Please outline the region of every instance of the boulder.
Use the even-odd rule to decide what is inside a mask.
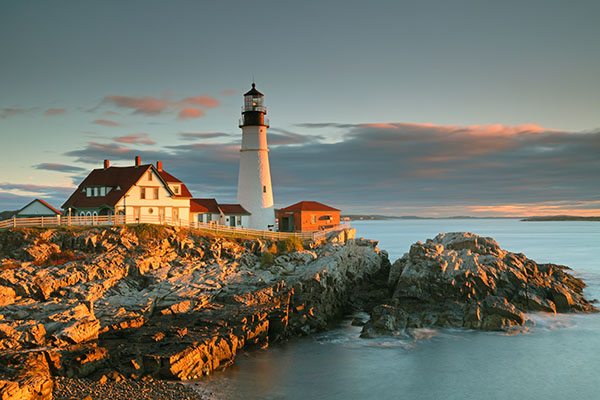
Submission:
[[[446,327],[460,327],[487,330],[506,330],[525,324],[526,313],[539,311],[550,312],[595,312],[599,311],[583,296],[584,282],[568,273],[569,267],[551,264],[538,264],[521,253],[512,253],[502,249],[494,239],[469,233],[456,232],[437,235],[434,239],[413,244],[408,253],[391,265],[388,282],[394,292],[386,307],[374,309],[371,314],[372,322],[365,325],[363,332],[366,337],[375,331],[384,332],[391,319],[390,315],[398,314],[398,309],[408,314],[406,327],[410,328],[430,325]]]

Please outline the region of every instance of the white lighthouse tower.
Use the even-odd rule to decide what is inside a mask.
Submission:
[[[264,118],[267,112],[263,102],[263,94],[258,91],[253,82],[251,90],[244,94],[244,104],[239,126],[242,130],[242,141],[238,182],[238,201],[250,214],[248,228],[266,230],[274,227],[275,221],[273,197],[267,143],[267,136],[268,120]]]

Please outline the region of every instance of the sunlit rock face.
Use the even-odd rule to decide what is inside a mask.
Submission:
[[[132,379],[147,377],[182,380],[195,379],[232,363],[238,351],[245,346],[266,346],[272,342],[325,329],[345,312],[356,287],[384,268],[386,277],[390,266],[386,253],[378,249],[374,241],[352,239],[354,231],[336,232],[323,242],[307,244],[306,249],[275,255],[271,265],[263,265],[261,255],[275,244],[264,240],[236,240],[166,227],[140,225],[136,227],[91,228],[76,230],[20,230],[0,232],[0,349],[4,354],[0,365],[29,365],[16,356],[35,350],[48,364],[46,369],[55,375],[105,380],[114,375]],[[18,367],[0,372],[0,382],[17,380]],[[36,382],[40,390],[48,391],[48,382]],[[22,386],[4,386],[14,392]]]
[[[594,312],[598,310],[581,295],[585,284],[568,273],[569,267],[551,264],[539,264],[522,254],[511,253],[500,248],[494,239],[469,233],[445,233],[423,243],[419,242],[412,245],[409,251],[391,266],[388,282],[394,293],[384,306],[376,307],[371,314],[371,319],[364,328],[362,335],[366,337],[382,334],[393,334],[408,328],[418,328],[426,326],[457,327],[486,330],[509,330],[531,323],[524,313],[540,311],[549,312]]]

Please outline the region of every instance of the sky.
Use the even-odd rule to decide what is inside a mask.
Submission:
[[[137,154],[145,164],[163,160],[165,170],[182,180],[196,197],[215,197],[221,203],[235,202],[241,135],[238,125],[243,97],[253,80],[264,95],[270,121],[268,136],[275,205],[280,208],[302,200],[320,201],[350,214],[414,215],[435,217],[456,216],[600,215],[600,7],[599,1],[351,1],[127,1],[68,1],[4,1],[0,8],[0,210],[16,210],[38,197],[59,208],[87,174],[108,158],[116,166],[132,165]]]

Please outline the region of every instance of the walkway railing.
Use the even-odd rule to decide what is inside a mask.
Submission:
[[[206,223],[177,219],[173,219],[169,217],[150,216],[136,217],[128,215],[92,216],[65,216],[45,217],[21,218],[15,217],[11,219],[0,221],[0,228],[35,227],[72,226],[107,226],[129,224],[140,224],[145,223],[190,228],[217,234],[227,234],[238,235],[246,237],[279,240],[295,237],[305,240],[317,240],[323,238],[332,232],[339,231],[350,228],[350,223],[345,223],[326,230],[315,231],[311,232],[277,232],[251,229],[240,227],[234,227],[210,223]]]

